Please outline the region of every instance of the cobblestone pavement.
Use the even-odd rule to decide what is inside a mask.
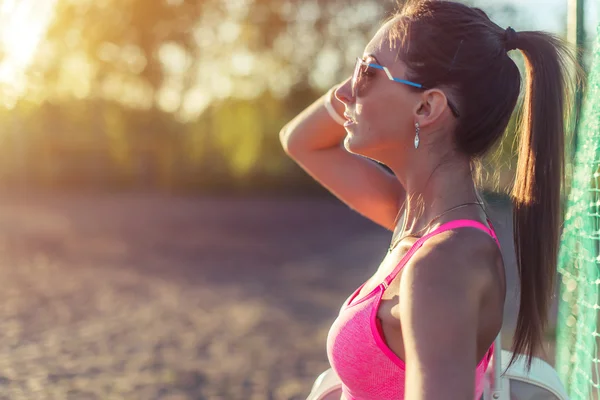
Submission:
[[[72,399],[181,400],[222,399],[276,400],[305,398],[316,375],[326,368],[325,336],[344,298],[373,272],[389,241],[389,234],[334,201],[320,199],[239,199],[170,197],[155,195],[67,195],[32,193],[0,197],[0,351],[0,400]],[[500,232],[502,241],[509,243],[510,238]]]

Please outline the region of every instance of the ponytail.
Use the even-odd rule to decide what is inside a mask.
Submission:
[[[524,54],[526,69],[526,87],[522,116],[519,124],[520,136],[518,163],[514,187],[512,192],[514,240],[517,264],[520,280],[520,304],[513,346],[514,354],[511,365],[519,354],[526,355],[529,367],[536,352],[540,347],[547,324],[549,304],[554,293],[555,276],[557,264],[561,217],[561,186],[564,187],[564,147],[565,129],[568,113],[566,105],[572,92],[568,72],[577,65],[571,52],[561,40],[552,35],[540,32],[519,32],[516,45]]]

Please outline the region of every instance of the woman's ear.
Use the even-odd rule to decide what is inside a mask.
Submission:
[[[419,122],[421,127],[427,126],[438,120],[443,114],[448,104],[446,96],[443,91],[436,89],[430,89],[423,92],[421,96],[421,100],[417,105],[415,109],[415,114]]]

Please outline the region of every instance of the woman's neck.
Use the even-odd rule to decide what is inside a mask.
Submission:
[[[404,207],[403,225],[400,229],[406,234],[415,233],[425,228],[436,217],[452,208],[465,203],[475,203],[481,201],[477,193],[471,172],[470,166],[446,165],[439,165],[438,167],[431,169],[429,173],[424,173],[422,169],[412,176],[405,176],[405,188],[407,195]],[[463,215],[474,212],[465,207],[448,213],[434,223],[440,223],[448,220],[455,219],[455,215]]]

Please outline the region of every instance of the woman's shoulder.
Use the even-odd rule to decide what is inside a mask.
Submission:
[[[422,246],[411,258],[405,267],[405,275],[409,275],[414,279],[418,279],[420,283],[426,285],[438,282],[458,285],[464,289],[476,295],[490,289],[490,285],[498,285],[502,257],[496,241],[486,232],[476,229],[455,229],[442,232],[427,239]]]
[[[411,361],[419,371],[426,371],[432,382],[448,377],[446,365],[452,365],[460,370],[469,371],[482,356],[482,348],[488,346],[497,334],[502,320],[502,285],[493,281],[494,272],[497,268],[495,262],[498,251],[495,241],[486,232],[473,229],[458,229],[440,233],[429,238],[404,267],[400,283],[399,294],[400,314],[407,364]]]

